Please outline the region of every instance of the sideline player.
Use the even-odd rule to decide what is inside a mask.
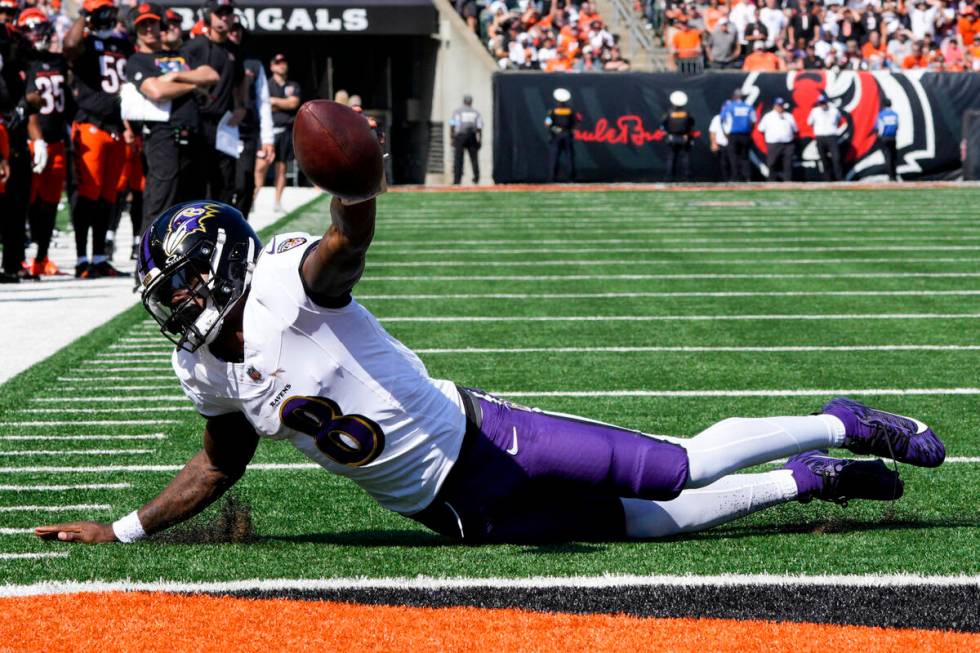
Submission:
[[[34,47],[27,65],[25,81],[26,101],[38,111],[29,117],[29,130],[35,135],[30,144],[33,161],[33,172],[30,195],[30,206],[28,214],[32,238],[37,244],[36,256],[29,264],[33,275],[59,275],[58,267],[47,257],[57,213],[57,207],[65,187],[66,173],[66,100],[68,73],[67,62],[62,54],[50,51],[56,34],[54,28],[42,10],[31,7],[20,13],[17,23],[19,30]]]
[[[129,40],[115,32],[117,9],[111,0],[84,0],[82,15],[74,23],[64,39],[64,53],[72,69],[74,81],[74,95],[79,107],[72,128],[72,143],[78,184],[72,208],[77,252],[76,277],[89,278],[120,275],[107,259],[106,237],[118,191],[119,180],[126,163],[126,152],[119,98],[121,86],[125,81],[126,61],[133,51]],[[90,228],[92,233],[92,261],[87,257],[87,241]]]

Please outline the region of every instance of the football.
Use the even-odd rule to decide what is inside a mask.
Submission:
[[[383,154],[377,135],[369,125],[366,117],[345,105],[327,100],[319,99],[304,103],[298,110],[293,127],[293,143],[296,160],[304,173],[313,183],[334,195],[347,199],[372,196],[380,190],[383,171]]]

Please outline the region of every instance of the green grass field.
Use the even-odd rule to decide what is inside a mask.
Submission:
[[[560,546],[457,546],[406,519],[384,511],[352,484],[318,469],[254,469],[235,487],[231,503],[218,504],[172,536],[126,546],[83,547],[37,541],[27,530],[36,524],[87,518],[111,521],[149,500],[200,445],[202,425],[169,369],[168,345],[137,307],[0,387],[0,553],[67,553],[53,558],[0,560],[0,581],[14,583],[75,579],[204,580],[271,578],[566,575],[763,573],[858,574],[910,572],[947,575],[980,573],[980,393],[977,375],[980,368],[980,225],[976,218],[977,190],[963,189],[870,191],[574,192],[394,193],[381,199],[376,239],[356,295],[394,335],[419,352],[432,375],[511,396],[521,403],[597,418],[657,434],[690,436],[724,417],[811,413],[838,392],[928,421],[947,444],[950,461],[937,471],[902,467],[907,495],[895,504],[788,504],[709,532],[655,543],[576,543]],[[325,230],[327,203],[320,200],[265,233]],[[263,442],[253,463],[307,463],[288,443]],[[240,532],[224,518],[247,513],[253,521]],[[38,489],[80,485],[101,486],[82,489]]]

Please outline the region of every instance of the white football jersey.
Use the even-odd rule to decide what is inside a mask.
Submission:
[[[244,362],[231,364],[215,358],[205,345],[193,353],[178,349],[171,360],[184,391],[204,417],[241,411],[262,437],[290,440],[295,447],[327,470],[352,479],[384,507],[406,515],[420,511],[432,501],[458,455],[466,426],[463,402],[453,382],[431,379],[419,357],[385,331],[374,316],[354,300],[341,309],[321,308],[306,296],[299,270],[301,258],[314,239],[303,232],[276,236],[264,249],[256,265],[243,314]]]

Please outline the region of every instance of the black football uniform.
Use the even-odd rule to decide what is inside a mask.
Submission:
[[[37,93],[41,99],[41,105],[38,110],[41,129],[44,140],[49,143],[63,142],[67,137],[68,83],[68,63],[61,53],[35,52],[34,57],[27,63],[26,81],[26,93]]]
[[[276,161],[287,162],[293,159],[292,134],[292,126],[298,109],[290,111],[272,110],[275,139]],[[301,97],[301,89],[298,83],[291,81],[287,81],[283,84],[279,84],[271,75],[268,80],[270,97],[277,98]]]
[[[72,65],[74,76],[73,93],[78,106],[75,123],[90,123],[110,132],[122,131],[122,124],[119,108],[119,93],[122,85],[125,81],[127,60],[133,54],[133,47],[127,39],[115,36],[103,39],[89,33],[84,40],[84,52]]]

